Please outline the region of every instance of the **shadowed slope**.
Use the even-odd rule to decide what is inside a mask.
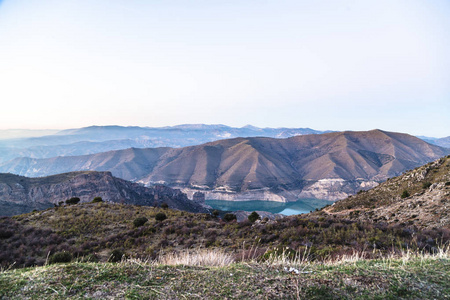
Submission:
[[[195,212],[204,212],[208,211],[200,205],[189,200],[186,195],[177,190],[162,186],[156,186],[152,188],[147,188],[135,183],[120,179],[112,176],[110,172],[98,172],[87,171],[83,172],[74,172],[38,178],[30,178],[9,174],[0,174],[0,216],[19,214],[32,211],[34,209],[45,209],[73,197],[79,197],[83,203],[92,201],[94,197],[102,197],[104,201],[129,204],[148,205],[161,204],[163,201],[173,208]]]

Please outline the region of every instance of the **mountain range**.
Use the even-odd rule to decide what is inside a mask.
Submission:
[[[0,162],[4,162],[18,157],[47,158],[58,156],[67,156],[91,154],[113,150],[119,150],[133,147],[138,148],[161,147],[182,147],[201,144],[227,138],[260,136],[282,138],[306,134],[319,134],[324,132],[306,128],[260,128],[249,125],[241,128],[230,127],[222,125],[187,124],[169,127],[154,127],[92,126],[83,128],[63,130],[58,132],[47,131],[13,130],[0,131]],[[5,138],[14,136],[17,138]],[[52,133],[46,135],[43,133]]]
[[[443,147],[448,148],[450,148],[450,135],[449,137],[439,138],[421,137],[420,138],[429,143]]]
[[[181,191],[172,189],[164,186],[156,186],[149,188],[138,184],[114,177],[110,172],[74,172],[39,178],[31,178],[10,174],[0,174],[0,216],[15,215],[30,212],[35,209],[40,210],[51,207],[73,197],[78,197],[83,202],[88,202],[92,201],[94,197],[100,197],[105,201],[109,202],[142,205],[160,205],[164,202],[172,208],[193,212],[209,212],[200,204],[190,200]]]
[[[190,196],[199,189],[205,193],[207,199],[293,201],[302,198],[316,198],[333,200],[342,199],[362,189],[368,189],[391,177],[446,155],[450,150],[431,144],[411,135],[375,130],[364,132],[334,132],[322,134],[300,135],[284,139],[261,137],[239,138],[221,140],[194,146],[179,148],[164,147],[143,149],[133,148],[89,155],[57,157],[47,159],[17,158],[0,165],[0,172],[11,173],[32,177],[84,170],[109,171],[115,176],[147,185],[162,184],[181,189]]]

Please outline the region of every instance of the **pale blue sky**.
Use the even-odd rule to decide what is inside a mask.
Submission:
[[[0,129],[17,128],[70,128],[94,125],[110,125],[164,126],[185,123],[227,124],[234,127],[249,124],[261,127],[308,127],[320,130],[365,130],[377,128],[414,134],[441,137],[450,135],[450,1],[381,0],[371,1],[285,1],[207,0],[203,1],[74,0],[0,0]]]

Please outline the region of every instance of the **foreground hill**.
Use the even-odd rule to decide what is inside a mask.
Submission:
[[[323,210],[330,214],[351,219],[404,225],[413,225],[423,228],[438,228],[442,227],[450,229],[450,155],[418,168],[407,172],[400,176],[391,179],[370,190],[358,194],[337,202]]]
[[[88,202],[92,201],[94,197],[100,197],[105,201],[109,202],[145,205],[157,205],[163,202],[167,203],[170,207],[182,210],[197,212],[207,212],[202,206],[188,199],[186,195],[177,190],[162,186],[156,186],[152,188],[146,188],[141,185],[117,178],[113,177],[110,172],[97,172],[88,171],[84,172],[75,172],[56,175],[40,178],[30,178],[9,174],[0,174],[0,216],[20,214],[29,212],[35,209],[39,210],[54,206],[60,202],[75,197],[80,198],[81,202]]]
[[[199,189],[204,190],[207,199],[295,201],[299,198],[316,198],[334,200],[341,199],[355,193],[359,190],[371,188],[388,178],[448,154],[450,150],[429,144],[415,137],[405,134],[373,130],[365,132],[342,132],[297,136],[284,139],[262,138],[241,138],[222,140],[201,145],[182,148],[129,149],[81,156],[42,159],[20,158],[0,165],[0,171],[13,173],[31,177],[83,170],[111,171],[113,175],[128,180],[137,181],[149,185],[160,183],[179,188],[190,195]]]

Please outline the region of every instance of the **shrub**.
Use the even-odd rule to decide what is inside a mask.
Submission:
[[[267,250],[264,254],[263,253],[262,260],[266,261],[268,260],[272,261],[281,260],[283,261],[287,259],[290,260],[294,260],[298,257],[298,253],[294,250],[288,247],[282,248],[284,247],[278,247],[273,249]]]
[[[12,237],[14,233],[12,232],[14,231],[8,230],[0,229],[0,239],[6,239]]]
[[[427,189],[432,185],[431,182],[424,182],[423,181],[422,186],[423,189]]]
[[[120,249],[114,249],[111,253],[109,257],[108,262],[120,262],[125,255],[123,251]]]
[[[158,221],[162,221],[166,219],[167,219],[167,217],[165,213],[157,213],[155,216],[155,220]]]
[[[401,193],[401,198],[406,198],[410,196],[409,192],[407,190],[403,190],[402,195]]]
[[[223,220],[225,220],[227,222],[234,221],[232,220],[237,220],[237,219],[236,215],[231,213],[228,213],[224,215]]]
[[[50,264],[59,263],[67,263],[71,261],[72,259],[72,254],[68,252],[64,251],[62,252],[58,252],[50,256],[49,261]]]
[[[139,217],[135,219],[134,219],[133,223],[135,227],[139,227],[145,224],[148,220],[146,217]]]
[[[161,204],[161,208],[166,209],[170,208],[169,207],[169,205],[168,204],[164,202],[164,203]]]
[[[257,212],[253,211],[248,217],[248,220],[253,223],[260,218],[259,214]]]
[[[95,197],[92,201],[92,203],[95,203],[104,202],[102,198],[100,197]]]
[[[80,202],[80,198],[78,197],[73,197],[65,201],[67,205],[68,204],[76,204]]]
[[[220,213],[218,210],[214,210],[213,209],[212,214],[214,217],[218,217]]]

